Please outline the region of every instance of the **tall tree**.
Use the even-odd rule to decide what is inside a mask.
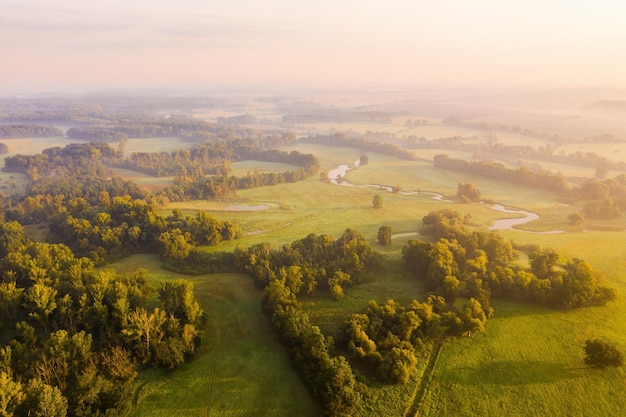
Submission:
[[[375,195],[374,195],[372,203],[374,208],[379,209],[383,207],[383,199],[381,195],[377,194]]]
[[[378,230],[378,242],[383,246],[387,246],[391,245],[392,237],[392,230],[390,226],[382,225]]]

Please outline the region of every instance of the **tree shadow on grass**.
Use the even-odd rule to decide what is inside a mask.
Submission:
[[[565,379],[576,378],[580,376],[580,372],[582,368],[568,368],[562,364],[539,361],[495,361],[476,367],[459,367],[448,370],[439,375],[440,380],[450,383],[468,385],[489,384],[509,386],[524,385],[540,383],[550,383]]]

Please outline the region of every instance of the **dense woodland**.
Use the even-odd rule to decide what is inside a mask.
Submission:
[[[203,313],[194,296],[192,284],[188,281],[163,282],[158,289],[158,307],[148,309],[147,302],[155,291],[146,284],[145,271],[128,274],[120,274],[104,269],[95,269],[91,259],[78,257],[65,245],[33,242],[25,237],[21,226],[16,222],[2,222],[1,227],[0,257],[4,260],[0,275],[0,307],[2,335],[0,353],[0,385],[3,401],[1,410],[7,415],[91,416],[123,414],[130,407],[133,393],[133,384],[139,366],[177,367],[194,354],[201,340]]]

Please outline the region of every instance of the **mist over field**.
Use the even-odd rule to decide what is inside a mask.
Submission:
[[[336,0],[294,1],[110,0],[105,2],[24,0],[0,1],[0,415],[169,417],[206,415],[368,417],[562,416],[619,417],[626,415],[626,122],[626,5],[617,0],[485,1]]]

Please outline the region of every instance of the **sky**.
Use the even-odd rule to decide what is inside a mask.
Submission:
[[[619,0],[308,0],[106,0],[100,1],[70,0],[0,0],[0,90],[35,90],[147,88],[241,88],[255,87],[356,88],[402,87],[435,85],[604,86],[623,87],[626,82],[626,2]]]

